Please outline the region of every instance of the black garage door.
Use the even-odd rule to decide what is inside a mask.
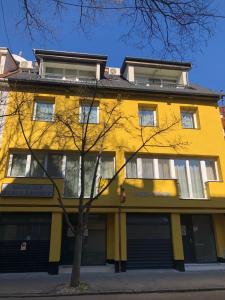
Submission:
[[[88,235],[84,238],[83,243],[82,259],[81,264],[84,266],[105,265],[106,261],[106,216],[103,214],[93,214],[89,216],[88,227]],[[61,265],[71,265],[73,261],[74,243],[74,237],[71,231],[68,227],[64,221],[63,231],[62,246]],[[71,221],[76,225],[76,215],[75,218],[71,218]]]
[[[170,223],[168,215],[138,214],[127,214],[127,246],[128,256],[127,269],[144,269],[151,268],[155,269],[166,268],[173,268],[173,257],[171,241]]]
[[[19,214],[15,213],[5,213],[0,215],[0,272],[36,272],[47,271],[49,255],[50,233],[51,216],[49,214],[23,213]]]

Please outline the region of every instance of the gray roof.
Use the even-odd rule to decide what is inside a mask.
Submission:
[[[206,97],[221,98],[224,94],[200,86],[192,83],[187,86],[182,88],[170,87],[161,87],[158,85],[149,85],[149,86],[137,84],[128,81],[122,77],[117,75],[105,75],[103,79],[99,80],[97,84],[98,88],[110,90],[119,90],[124,91],[137,92],[151,94],[167,94],[186,95],[201,96]],[[37,73],[19,72],[8,77],[9,83],[17,82],[17,83],[41,85],[42,86],[57,86],[73,87],[86,85],[91,87],[96,85],[96,81],[88,82],[77,82],[66,80],[57,80],[41,78]]]

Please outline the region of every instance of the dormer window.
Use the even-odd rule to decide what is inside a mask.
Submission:
[[[59,67],[50,67],[46,66],[45,68],[44,77],[48,79],[56,79],[72,81],[79,81],[83,82],[90,81],[95,81],[96,79],[96,66],[91,66],[88,70],[89,66],[75,66],[72,68],[66,68],[65,66]]]
[[[188,84],[188,72],[191,67],[190,63],[183,62],[165,61],[149,59],[145,59],[132,57],[125,57],[123,64],[121,68],[121,75],[128,80],[128,81],[137,85],[156,88],[185,88]]]

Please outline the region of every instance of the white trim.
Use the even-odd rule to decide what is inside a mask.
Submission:
[[[174,159],[169,159],[170,173],[171,179],[177,179],[176,176],[176,172],[175,168]]]
[[[13,154],[10,154],[9,159],[8,167],[7,176],[11,176],[12,164],[13,158]]]
[[[189,198],[193,198],[193,193],[191,179],[190,168],[189,161],[187,158],[185,161],[185,169],[187,177],[188,188],[189,194]]]
[[[159,176],[159,169],[158,158],[153,158],[153,178],[156,179],[160,179]]]
[[[143,174],[142,169],[142,158],[141,157],[137,157],[136,159],[137,173],[137,178],[143,178],[143,175],[142,172]]]
[[[65,177],[66,169],[66,165],[67,155],[64,154],[62,160],[62,171],[61,169],[63,177],[64,179]]]
[[[27,154],[26,165],[25,173],[25,177],[29,177],[30,173],[31,163],[31,154]]]
[[[216,160],[214,160],[216,175],[216,181],[219,181],[220,179],[218,167],[218,161]]]

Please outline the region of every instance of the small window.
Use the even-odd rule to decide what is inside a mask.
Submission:
[[[159,176],[160,179],[169,179],[171,178],[170,171],[170,164],[169,159],[158,159]]]
[[[101,159],[101,169],[100,173],[101,177],[105,179],[109,179],[112,178],[115,172],[114,167],[114,157],[109,155],[103,155]]]
[[[214,160],[206,160],[205,163],[207,176],[207,180],[209,181],[213,181],[218,180],[217,175],[216,168],[215,164],[216,164]]]
[[[197,128],[196,115],[197,114],[193,111],[182,111],[181,114],[181,119],[182,127],[185,128]]]
[[[98,106],[92,105],[94,106],[86,105],[81,105],[80,108],[80,123],[84,123],[95,124],[99,123],[99,115],[98,117],[99,111]]]
[[[48,155],[47,170],[48,174],[53,177],[59,177],[59,178],[63,177],[63,173],[62,169],[63,165],[63,155],[57,154],[50,154]]]
[[[26,174],[26,168],[27,158],[27,154],[17,153],[19,154],[13,154],[10,159],[9,174],[9,176],[16,177],[24,177]]]
[[[139,108],[139,125],[142,126],[156,126],[156,110],[152,109],[143,108]]]
[[[53,120],[54,108],[54,103],[49,101],[44,101],[39,100],[35,101],[34,111],[34,115],[33,119],[37,121],[51,121]]]

